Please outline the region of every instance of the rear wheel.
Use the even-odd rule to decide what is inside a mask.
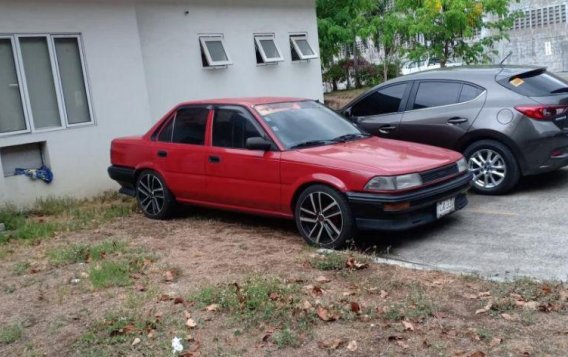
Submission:
[[[166,186],[164,180],[156,171],[146,170],[141,173],[138,178],[136,184],[136,197],[140,208],[146,217],[154,219],[167,219],[171,214],[175,205],[175,200],[173,196]]]
[[[300,195],[297,201],[295,209],[295,216],[296,224],[301,235],[308,244],[330,249],[338,248],[342,246],[354,235],[355,227],[350,208],[344,195],[332,188],[322,185],[313,185],[304,190]]]
[[[499,142],[492,140],[482,140],[472,144],[465,150],[464,155],[467,158],[469,170],[474,174],[472,189],[476,192],[483,194],[492,194],[494,195],[503,194],[511,190],[518,183],[520,176],[520,171],[516,160],[509,148]]]

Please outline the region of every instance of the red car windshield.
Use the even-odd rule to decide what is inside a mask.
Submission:
[[[310,101],[302,102],[291,102],[260,105],[255,106],[255,108],[272,130],[284,146],[288,149],[292,149],[304,147],[324,145],[367,137],[369,135],[362,132],[353,124],[338,114],[324,106],[318,103]]]

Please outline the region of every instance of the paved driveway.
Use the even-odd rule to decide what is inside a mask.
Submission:
[[[497,278],[510,278],[516,276],[530,276],[540,279],[553,279],[568,280],[568,168],[545,175],[524,178],[519,188],[507,196],[483,196],[470,194],[470,203],[467,208],[428,227],[400,234],[379,235],[375,233],[364,237],[364,245],[377,245],[377,250],[383,252],[383,257],[395,259],[450,271],[478,273],[482,275]]]

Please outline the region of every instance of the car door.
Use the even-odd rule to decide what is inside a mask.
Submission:
[[[208,178],[208,193],[210,202],[226,206],[264,211],[280,211],[280,153],[274,145],[274,150],[265,151],[257,150],[247,150],[246,145],[246,139],[253,137],[263,137],[270,140],[256,120],[248,110],[239,106],[217,106],[214,111],[211,134],[211,144],[206,165],[206,171]]]
[[[449,148],[455,148],[459,140],[469,129],[481,110],[485,101],[485,90],[473,84],[459,81],[429,80],[422,80],[414,83],[406,109],[403,115],[400,127],[399,139]]]
[[[345,113],[352,121],[371,134],[389,138],[398,138],[399,134],[399,127],[402,116],[402,110],[406,103],[405,101],[410,91],[410,83],[408,82],[391,84],[377,89],[369,93],[359,101],[350,107]]]
[[[168,187],[177,198],[201,201],[207,198],[206,189],[205,163],[208,150],[206,143],[206,130],[209,117],[210,109],[205,106],[192,106],[178,109],[158,134],[156,142],[156,163],[165,176]]]

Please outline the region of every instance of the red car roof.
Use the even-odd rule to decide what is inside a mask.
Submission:
[[[295,102],[300,101],[311,100],[306,98],[284,97],[244,97],[240,98],[227,98],[213,99],[190,101],[181,103],[180,105],[203,104],[214,104],[237,105],[241,105],[249,107],[256,105],[287,102]]]

